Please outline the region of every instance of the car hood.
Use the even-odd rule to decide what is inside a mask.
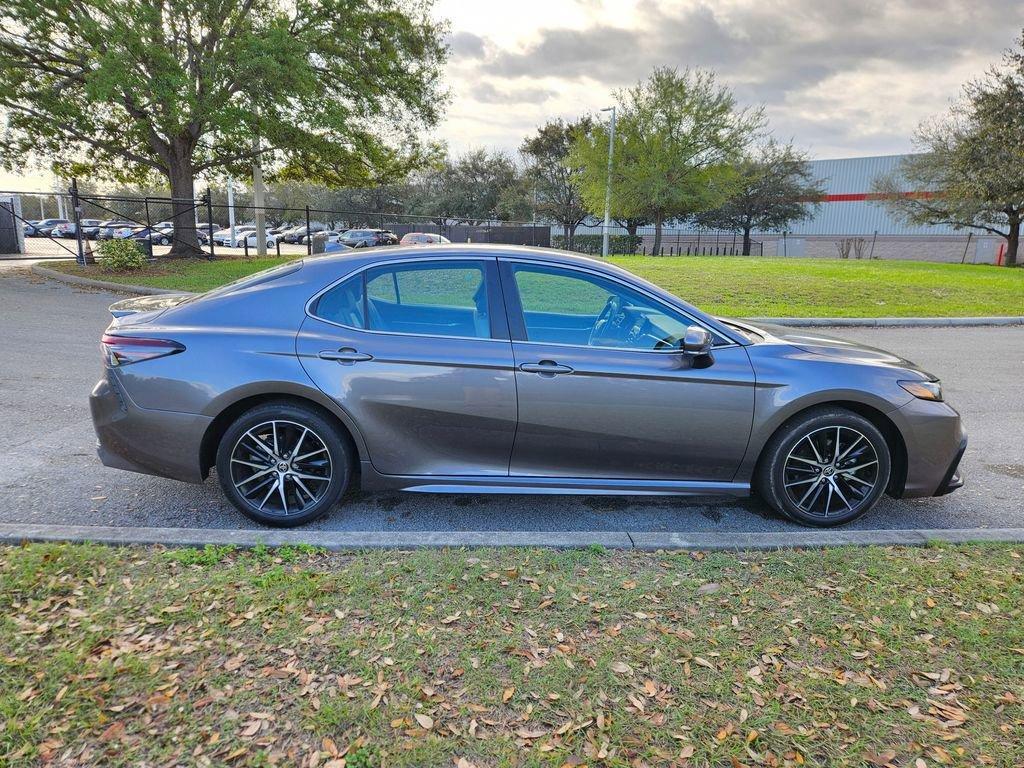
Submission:
[[[816,328],[795,328],[772,324],[753,324],[742,321],[721,318],[722,322],[755,334],[755,343],[783,343],[797,348],[809,354],[837,360],[903,369],[921,374],[923,378],[931,380],[935,378],[911,361],[882,349],[820,333]],[[757,341],[756,336],[762,337],[763,342]]]

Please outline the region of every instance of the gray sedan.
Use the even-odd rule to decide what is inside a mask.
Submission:
[[[890,353],[819,335],[713,317],[630,273],[602,261],[553,250],[477,245],[442,245],[365,250],[291,262],[198,296],[178,295],[129,299],[112,305],[113,322],[103,336],[104,372],[90,399],[101,459],[108,466],[200,483],[214,468],[226,496],[243,514],[268,525],[297,526],[330,511],[354,483],[365,489],[448,493],[734,495],[757,492],[777,511],[800,523],[823,526],[843,524],[867,512],[885,492],[901,498],[941,495],[962,485],[957,469],[967,441],[957,412],[944,402],[937,378]]]

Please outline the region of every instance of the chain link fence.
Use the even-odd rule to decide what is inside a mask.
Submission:
[[[603,232],[599,225],[582,225],[567,239],[560,226],[520,221],[459,222],[444,218],[380,212],[212,204],[205,198],[182,200],[160,197],[137,197],[78,194],[74,188],[68,193],[20,193],[0,191],[0,259],[77,259],[81,264],[92,262],[97,245],[108,239],[131,238],[149,258],[165,257],[177,243],[196,238],[189,250],[194,256],[209,258],[251,257],[257,250],[256,223],[262,218],[268,254],[284,257],[315,253],[324,244],[353,231],[383,230],[394,235],[394,242],[413,233],[425,233],[458,243],[485,243],[562,248],[592,255],[602,254]],[[614,225],[609,232],[609,253],[667,256],[708,255],[740,255],[743,239],[735,233],[702,232],[691,229],[664,227],[659,242],[653,226],[628,229]],[[763,243],[754,241],[750,254],[763,255]]]

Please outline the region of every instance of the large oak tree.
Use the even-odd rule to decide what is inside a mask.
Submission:
[[[28,0],[6,0],[0,7],[0,107],[6,119],[0,145],[4,165],[15,168],[34,158],[51,161],[59,172],[127,182],[162,175],[175,198],[176,240],[172,253],[185,256],[197,247],[190,206],[196,175],[229,170],[242,177],[256,156],[291,178],[331,176],[357,186],[379,182],[390,166],[404,170],[420,155],[422,130],[436,123],[443,99],[438,82],[446,52],[443,27],[431,17],[431,0]]]
[[[900,218],[912,224],[948,225],[958,229],[970,229],[1000,236],[1006,240],[1005,265],[1017,265],[1022,221],[1024,217],[1024,37],[1023,33],[1018,48],[1006,53],[1002,66],[994,68],[983,78],[964,86],[964,97],[945,118],[924,123],[917,129],[916,144],[922,153],[905,158],[897,172],[877,179],[873,188],[884,205]]]

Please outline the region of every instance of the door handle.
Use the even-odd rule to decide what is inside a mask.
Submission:
[[[537,373],[543,375],[551,376],[561,374],[569,374],[573,372],[572,368],[568,366],[558,364],[550,360],[543,360],[538,363],[525,363],[520,365],[519,369],[524,372]]]
[[[349,347],[345,347],[336,351],[332,350],[325,350],[318,353],[320,359],[342,362],[353,362],[368,361],[373,359],[372,355],[359,352],[353,348]]]

